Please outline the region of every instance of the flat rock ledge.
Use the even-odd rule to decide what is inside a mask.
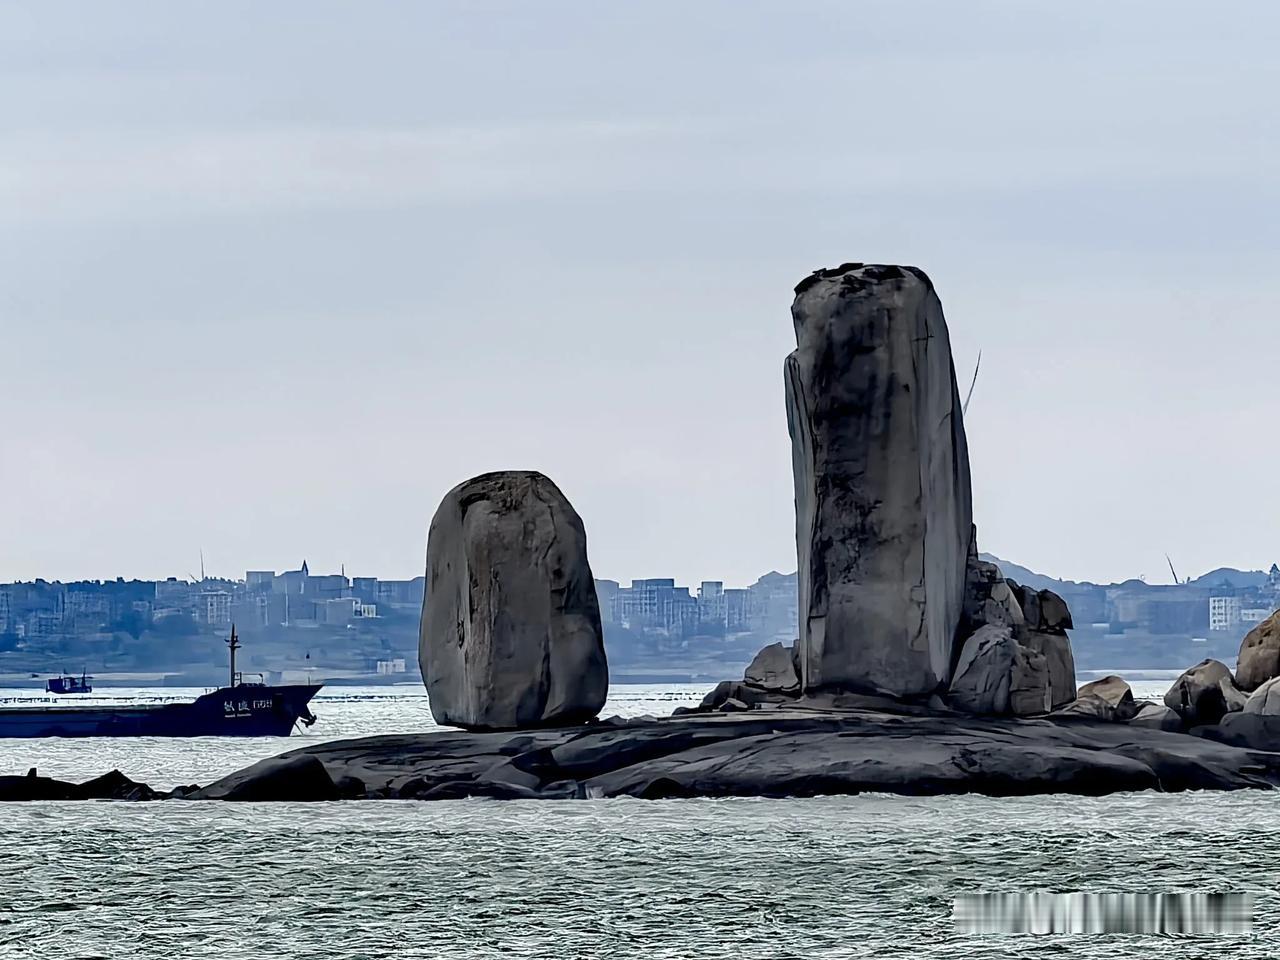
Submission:
[[[453,731],[379,736],[309,745],[252,765],[203,788],[187,787],[162,794],[115,774],[79,786],[39,777],[0,777],[0,800],[76,799],[290,801],[357,799],[545,799],[717,797],[798,797],[875,792],[919,796],[972,793],[999,796],[1063,793],[1096,796],[1120,791],[1267,788],[1280,785],[1280,753],[1231,745],[1212,738],[1217,729],[1191,735],[1088,719],[990,719],[934,714],[902,715],[870,709],[834,710],[795,706],[773,710],[605,721],[569,728],[483,733]]]
[[[539,799],[717,797],[800,797],[877,792],[916,796],[973,793],[996,796],[1060,793],[1099,795],[1120,791],[1265,788],[1280,786],[1280,753],[1235,746],[1205,737],[1086,719],[985,719],[953,715],[903,715],[868,709],[838,711],[795,707],[737,713],[602,721],[586,726],[518,732],[441,732],[379,736],[309,745],[247,767],[201,789],[184,788],[168,796],[117,782],[109,795],[124,799],[176,798],[197,800],[294,801],[352,799]],[[47,786],[32,796],[11,799],[76,799],[76,793]]]

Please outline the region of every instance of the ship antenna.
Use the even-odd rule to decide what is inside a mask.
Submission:
[[[241,646],[238,640],[234,623],[232,627],[230,638],[227,642],[229,647],[230,661],[230,686],[234,688],[236,675],[235,668],[236,652]]]

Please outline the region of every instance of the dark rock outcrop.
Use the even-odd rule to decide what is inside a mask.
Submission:
[[[182,796],[187,788],[180,787],[168,793],[157,792],[145,784],[135,782],[117,770],[78,784],[41,776],[34,767],[24,776],[0,776],[0,802],[11,801],[121,800],[142,801]]]
[[[826,710],[790,706],[652,720],[606,721],[582,727],[499,733],[437,733],[375,737],[310,745],[224,778],[220,790],[227,793],[262,779],[264,768],[308,758],[322,765],[332,780],[358,779],[370,798],[456,799],[464,797],[523,798],[803,796],[879,791],[910,795],[1075,793],[1098,794],[1128,790],[1229,789],[1280,785],[1280,754],[1254,752],[1183,734],[1081,718],[1062,722],[893,713],[872,709]]]
[[[1237,686],[1244,691],[1253,691],[1267,681],[1280,675],[1280,610],[1249,631],[1241,643],[1235,675]]]
[[[432,521],[428,540],[426,592],[420,638],[420,662],[434,717],[441,724],[474,729],[516,729],[581,723],[595,716],[604,704],[609,681],[597,596],[587,557],[585,532],[581,519],[555,484],[538,472],[510,472],[484,474],[457,486],[444,498]]]
[[[1247,698],[1236,686],[1230,670],[1219,660],[1206,659],[1184,672],[1164,695],[1164,704],[1179,714],[1188,727],[1218,723],[1227,713],[1242,710]]]
[[[968,453],[946,325],[938,298],[928,277],[919,268],[847,264],[818,272],[797,286],[792,312],[798,346],[785,363],[786,399],[793,454],[800,592],[800,681],[806,692],[827,687],[904,696],[927,694],[948,683],[961,610],[972,517]]]
[[[37,770],[33,768],[24,776],[0,775],[0,802],[65,800],[73,799],[74,784],[38,775]]]
[[[1138,713],[1140,705],[1135,701],[1129,684],[1118,676],[1110,675],[1081,686],[1075,700],[1057,712],[1059,715],[1087,717],[1116,722],[1129,721]]]
[[[232,774],[190,795],[187,799],[256,802],[300,802],[340,800],[341,794],[338,787],[322,762],[314,757],[294,752],[261,762],[241,774]],[[358,779],[347,776],[343,779]]]
[[[1146,702],[1139,705],[1136,713],[1129,722],[1131,725],[1175,732],[1183,730],[1184,725],[1180,716],[1174,711],[1163,704]]]
[[[1243,748],[1280,753],[1280,716],[1255,713],[1236,712],[1225,715],[1218,724],[1197,727],[1192,731],[1195,735]]]
[[[149,800],[159,798],[158,794],[147,785],[133,781],[118,770],[113,770],[106,774],[74,786],[71,799]]]

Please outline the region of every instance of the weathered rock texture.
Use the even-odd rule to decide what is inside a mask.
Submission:
[[[807,796],[875,791],[918,796],[963,793],[1002,795],[1053,793],[1101,794],[1130,790],[1229,789],[1280,785],[1280,754],[1248,751],[1183,734],[1084,719],[1064,722],[902,714],[870,709],[832,711],[791,707],[651,720],[609,720],[583,727],[503,733],[442,732],[379,737],[314,744],[244,769],[200,791],[200,799],[269,794],[255,785],[274,779],[281,767],[307,757],[322,763],[329,776],[315,779],[316,799],[332,798],[337,783],[363,784],[366,797],[433,800],[467,797],[516,798]]]
[[[1244,691],[1252,691],[1271,679],[1280,675],[1280,612],[1276,612],[1251,630],[1243,640],[1239,651],[1235,677],[1238,686]]]
[[[972,515],[969,462],[958,391],[942,307],[929,278],[918,268],[849,264],[817,273],[798,284],[792,311],[798,346],[784,366],[795,484],[800,601],[799,677],[806,692],[827,687],[902,695],[927,694],[948,683],[963,599]]]
[[[1250,694],[1243,708],[1244,713],[1274,716],[1280,716],[1280,676],[1265,682]]]
[[[1227,667],[1218,660],[1206,659],[1184,672],[1166,693],[1164,699],[1165,705],[1179,714],[1187,726],[1219,723],[1227,713],[1242,710],[1247,698],[1235,685],[1233,676]]]
[[[1131,720],[1139,711],[1141,705],[1136,702],[1129,684],[1118,676],[1111,675],[1080,686],[1076,699],[1060,710],[1058,715],[1071,716],[1082,716],[1117,722]]]
[[[766,691],[787,694],[794,694],[799,692],[799,682],[795,668],[792,649],[778,642],[766,646],[759,651],[744,672],[744,683]]]
[[[537,472],[488,473],[457,486],[444,498],[431,523],[427,552],[426,589],[419,645],[420,663],[434,717],[438,723],[474,729],[511,729],[580,723],[598,714],[607,694],[608,675],[597,596],[588,562],[583,522],[555,484]]]
[[[1045,658],[1028,650],[1016,640],[1009,626],[985,625],[965,642],[949,692],[949,701],[953,707],[974,714],[1028,716],[1046,714],[1050,709],[1050,680]]]
[[[1181,718],[1175,711],[1162,704],[1146,702],[1139,706],[1136,714],[1129,722],[1132,726],[1145,727],[1175,732],[1183,731],[1184,725]]]
[[[1074,659],[1067,631],[1073,624],[1067,604],[1061,597],[1049,590],[1036,590],[1008,581],[1023,615],[1023,626],[1018,640],[1028,649],[1046,657],[1051,683],[1051,701],[1054,709],[1070,704],[1077,696]]]
[[[1073,703],[1076,697],[1073,655],[1066,629],[1072,624],[1065,602],[1054,593],[1021,587],[1014,581],[1006,580],[996,564],[980,559],[977,549],[977,530],[971,534],[959,635],[966,638],[960,646],[948,694],[951,706],[965,712],[993,715],[1036,716]]]

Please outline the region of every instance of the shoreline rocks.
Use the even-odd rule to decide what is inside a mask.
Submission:
[[[1084,716],[1116,722],[1127,722],[1136,716],[1140,708],[1128,683],[1118,676],[1110,675],[1080,686],[1076,700],[1057,712],[1057,715]]]
[[[1243,709],[1247,698],[1236,686],[1230,670],[1221,661],[1206,659],[1184,672],[1164,695],[1164,704],[1180,715],[1187,727],[1216,724],[1227,714]]]
[[[1280,675],[1280,610],[1249,631],[1243,639],[1239,650],[1235,678],[1238,687],[1245,692],[1253,691],[1267,681]]]
[[[1270,715],[1280,716],[1280,677],[1275,677],[1262,684],[1250,694],[1242,709],[1245,714]]]
[[[981,718],[952,713],[898,712],[884,699],[886,708],[823,709],[820,697],[813,706],[759,707],[740,712],[689,715],[662,719],[608,720],[563,728],[499,732],[438,731],[309,744],[236,772],[189,795],[189,799],[279,801],[354,799],[552,799],[714,797],[803,797],[870,792],[923,796],[975,793],[994,796],[1064,793],[1095,795],[1136,790],[1273,788],[1280,785],[1280,753],[1229,745],[1269,735],[1280,741],[1280,718],[1233,713],[1228,719],[1253,721],[1253,730],[1231,723],[1198,730],[1196,736],[1080,717],[1032,720]]]

